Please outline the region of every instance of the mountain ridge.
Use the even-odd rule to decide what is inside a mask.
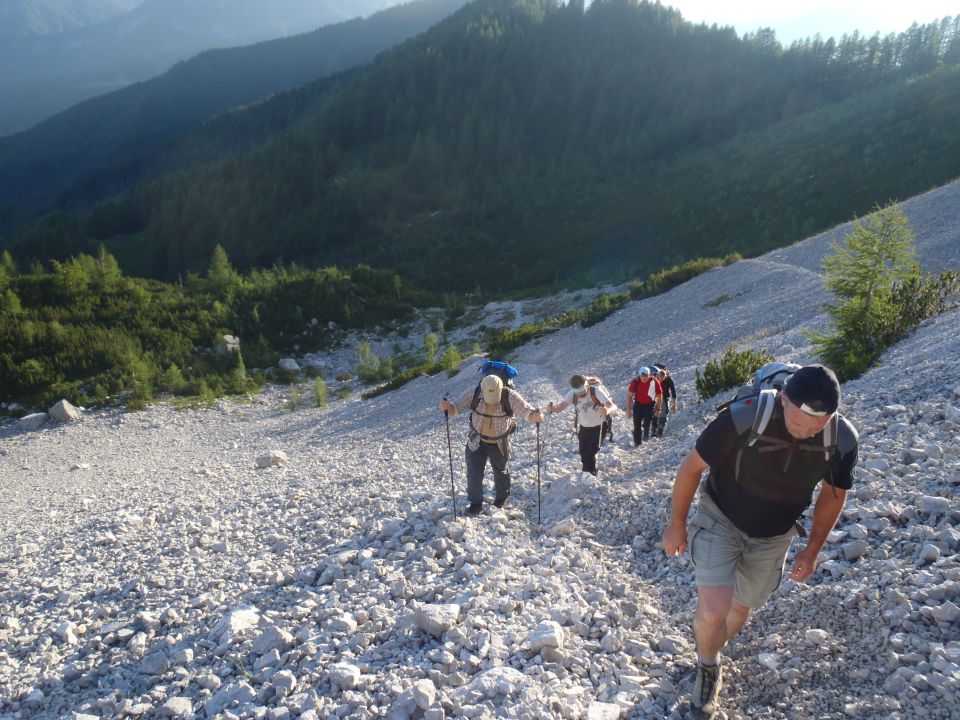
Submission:
[[[0,131],[6,134],[31,127],[44,118],[84,100],[163,73],[176,63],[208,49],[243,45],[310,31],[322,26],[369,14],[397,2],[393,0],[355,0],[348,5],[331,0],[314,3],[303,0],[279,0],[270,4],[250,0],[145,0],[125,14],[63,35],[34,38],[0,47],[0,101]]]

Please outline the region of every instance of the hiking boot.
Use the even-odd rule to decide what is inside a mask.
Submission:
[[[471,516],[476,516],[481,512],[482,508],[482,503],[471,503],[468,508],[467,513]]]
[[[502,508],[506,502],[506,498],[496,498],[493,503],[496,508]]]
[[[701,717],[710,718],[719,708],[719,693],[722,686],[722,671],[720,663],[710,666],[705,666],[698,661],[696,678],[691,694],[691,706],[702,713]]]

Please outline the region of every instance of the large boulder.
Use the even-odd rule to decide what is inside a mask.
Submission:
[[[21,429],[27,431],[33,430],[37,429],[47,422],[49,418],[48,414],[42,412],[40,413],[33,413],[20,418],[19,423]]]
[[[295,359],[291,358],[283,358],[278,362],[278,367],[283,370],[293,372],[299,372],[301,368]]]
[[[53,406],[49,411],[50,419],[57,422],[73,422],[79,420],[82,416],[81,411],[66,400],[62,399]]]

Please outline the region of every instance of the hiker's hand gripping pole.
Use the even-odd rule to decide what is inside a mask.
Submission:
[[[448,446],[448,452],[451,481],[451,494],[453,506],[454,517],[455,521],[457,519],[456,498],[455,484],[453,472],[452,453],[452,447],[449,422],[449,413],[447,409],[444,409],[445,422],[446,426],[446,431]],[[447,401],[448,395],[444,395],[443,399]]]

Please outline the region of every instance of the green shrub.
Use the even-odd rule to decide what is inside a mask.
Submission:
[[[598,323],[616,311],[624,307],[631,298],[626,292],[621,294],[609,294],[597,296],[583,313],[581,324],[584,328],[589,327]]]
[[[350,387],[346,386],[342,386],[337,392],[337,400],[343,400],[349,397],[351,393]]]
[[[327,386],[322,376],[318,376],[314,382],[313,391],[314,407],[319,408],[325,407],[327,400]]]
[[[337,374],[335,379],[339,382],[346,382],[351,380],[353,376],[350,372],[342,372]]]
[[[741,260],[742,256],[738,253],[732,253],[721,258],[699,258],[688,261],[680,265],[670,267],[652,274],[644,281],[636,282],[631,285],[630,294],[630,299],[641,299],[661,294],[691,279],[712,269],[725,266]]]
[[[755,351],[751,350],[737,351],[731,347],[727,349],[721,359],[709,361],[704,368],[702,375],[698,368],[695,372],[695,384],[700,400],[706,400],[725,390],[736,388],[746,383],[755,372],[766,363],[775,359],[773,355],[764,350]]]
[[[582,319],[583,314],[579,312],[570,312],[544,320],[538,323],[525,323],[516,328],[506,328],[495,331],[487,342],[488,353],[491,357],[507,361],[510,352],[514,349],[535,338],[574,324]]]
[[[358,347],[358,364],[356,368],[356,374],[359,380],[366,385],[371,385],[380,381],[382,371],[380,358],[372,351],[370,344],[365,342]]]
[[[426,334],[424,338],[423,349],[423,360],[425,364],[430,365],[434,363],[436,359],[436,355],[439,348],[439,341],[436,335],[432,332]]]
[[[451,373],[457,372],[462,361],[461,355],[456,346],[451,344],[445,350],[440,357],[438,363],[441,369],[446,370]]]
[[[161,391],[175,394],[179,394],[183,393],[187,386],[187,382],[181,371],[176,364],[171,364],[157,379],[157,386]]]

